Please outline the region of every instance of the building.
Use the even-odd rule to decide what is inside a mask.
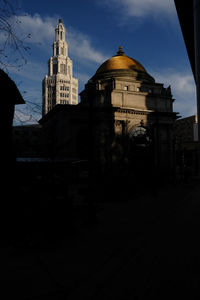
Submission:
[[[78,80],[73,77],[73,64],[72,60],[68,57],[68,45],[65,39],[66,31],[61,19],[59,19],[59,22],[55,30],[55,41],[53,44],[53,56],[49,60],[48,69],[48,73],[43,80],[42,85],[42,97],[43,101],[42,110],[42,114],[43,116],[53,108],[57,104],[71,104],[73,105],[78,104]]]
[[[15,157],[13,147],[13,133],[12,129],[15,106],[16,105],[24,104],[25,102],[16,85],[12,79],[2,70],[0,70],[1,100],[2,113],[1,118],[2,125],[1,128],[1,159],[0,163],[1,169],[1,191],[2,195],[1,200],[0,221],[1,231],[1,242],[7,238],[9,239],[14,226],[16,226],[18,220],[13,217],[17,215],[19,219],[19,215],[16,211],[16,203],[19,203],[16,194],[18,180],[21,180],[15,172]],[[13,191],[15,191],[15,195],[13,197]]]
[[[197,115],[192,115],[194,116],[191,116],[183,118],[176,120],[175,126],[176,138],[177,140],[181,140],[181,141],[187,149],[191,148],[193,144],[198,142],[198,120]]]
[[[183,36],[186,48],[193,73],[196,85],[197,97],[197,115],[200,119],[200,20],[199,16],[200,12],[200,4],[199,0],[184,1],[178,0],[174,0]],[[200,139],[200,123],[198,123],[199,129],[198,127],[199,141]]]
[[[124,174],[128,172],[137,176],[142,174],[143,178],[152,171],[157,172],[162,171],[166,175],[173,171],[174,161],[174,143],[173,130],[174,123],[177,118],[177,113],[173,112],[173,99],[170,86],[166,89],[162,83],[156,83],[154,78],[150,75],[141,64],[134,59],[124,54],[123,50],[120,46],[118,53],[106,61],[99,67],[94,75],[85,86],[85,89],[80,93],[81,101],[78,105],[74,106],[66,105],[57,105],[40,120],[47,138],[48,147],[55,156],[90,159],[92,161],[93,171],[102,174]]]
[[[22,158],[33,158],[46,157],[47,155],[47,150],[43,141],[44,141],[42,126],[38,124],[31,124],[33,125],[15,126],[13,128],[13,140],[15,155],[17,159]]]
[[[136,60],[128,56],[123,52],[122,47],[119,47],[118,53],[106,61],[98,68],[95,74],[86,85],[84,90],[81,94],[81,105],[89,105],[92,109],[93,113],[92,128],[95,141],[94,151],[96,152],[95,156],[100,158],[105,166],[112,166],[115,161],[119,169],[124,167],[124,162],[128,162],[129,166],[134,166],[137,170],[137,174],[146,168],[155,170],[162,169],[165,171],[173,168],[173,125],[177,115],[173,111],[173,99],[170,86],[166,88],[160,83],[156,83],[154,78],[148,74],[144,67]]]
[[[199,19],[200,11],[200,4],[199,0],[185,1],[178,0],[174,0],[184,40],[189,59],[194,78],[196,85],[197,109],[197,118],[200,119],[200,17]],[[183,157],[182,161],[179,165],[186,165],[189,160],[189,164],[195,171],[196,176],[199,172],[200,150],[200,145],[196,140],[193,144],[189,143],[190,144],[184,142],[184,150],[179,150],[179,153],[183,153],[182,157]],[[197,122],[198,132],[198,141],[200,140],[200,122]],[[185,159],[185,153],[190,156],[190,159]],[[188,145],[192,146],[192,149],[188,150]],[[184,119],[182,122],[184,123]],[[178,148],[181,149],[181,147]]]
[[[24,104],[26,104],[16,85],[12,79],[2,70],[0,70],[0,76],[1,92],[4,96],[2,100],[2,121],[1,132],[2,144],[1,148],[3,161],[2,159],[1,161],[1,165],[6,168],[5,169],[3,173],[8,173],[8,176],[11,176],[10,173],[12,171],[13,165],[14,156],[13,149],[13,134],[12,129],[14,113],[15,109],[15,105]]]
[[[185,170],[189,171],[191,175],[197,175],[199,170],[198,145],[199,145],[198,138],[198,120],[197,115],[187,117],[176,120],[175,124],[176,158],[176,165],[179,170],[179,172],[182,172],[182,177],[184,174]]]

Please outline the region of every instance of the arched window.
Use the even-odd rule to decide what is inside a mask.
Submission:
[[[133,143],[138,146],[143,147],[145,147],[149,145],[150,141],[150,133],[149,128],[145,127],[143,121],[141,121],[139,126],[138,124],[129,131],[129,136]]]

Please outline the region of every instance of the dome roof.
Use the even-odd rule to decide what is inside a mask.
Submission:
[[[130,70],[138,72],[146,72],[145,68],[137,61],[135,59],[128,57],[130,56],[125,55],[122,49],[122,47],[119,47],[119,49],[116,55],[107,60],[97,69],[96,74],[112,71],[117,70]]]

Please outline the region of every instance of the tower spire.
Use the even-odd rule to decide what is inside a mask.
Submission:
[[[53,108],[57,104],[78,104],[78,80],[75,78],[73,78],[73,65],[72,61],[68,56],[68,45],[65,39],[66,31],[61,19],[59,19],[58,24],[55,29],[55,40],[53,44],[53,56],[49,60],[49,70],[48,74],[43,81],[43,115]]]

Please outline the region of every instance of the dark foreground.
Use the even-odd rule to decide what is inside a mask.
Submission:
[[[20,190],[21,211],[18,218],[14,217],[15,223],[11,222],[8,230],[4,232],[1,242],[1,279],[2,287],[1,292],[6,294],[2,299],[55,299],[146,299],[150,297],[155,299],[168,299],[175,296],[180,300],[183,296],[193,299],[200,298],[200,249],[199,242],[200,220],[200,179],[194,179],[189,182],[162,186],[156,191],[145,190],[145,186],[134,194],[134,187],[129,197],[121,191],[112,198],[110,193],[108,199],[97,189],[97,196],[95,201],[82,200],[75,187],[61,193],[61,189],[45,193],[45,189],[40,193],[38,187],[30,189],[23,186]],[[51,209],[44,203],[52,199]],[[32,207],[24,204],[31,199]],[[71,194],[70,198],[64,198],[65,193]],[[81,194],[81,186],[77,187]],[[84,187],[82,191],[84,195]]]

